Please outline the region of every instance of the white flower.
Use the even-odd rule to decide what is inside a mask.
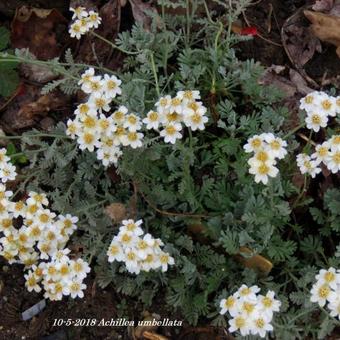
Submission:
[[[116,97],[117,95],[121,95],[122,92],[120,86],[122,82],[115,76],[114,75],[110,76],[107,74],[105,74],[104,77],[104,87],[105,95],[106,97],[111,99]]]
[[[271,133],[266,133],[264,139],[267,144],[271,154],[274,158],[283,159],[287,154],[287,149],[286,151],[287,143],[287,142],[278,137],[276,137]]]
[[[257,300],[256,294],[260,291],[260,288],[257,286],[255,285],[250,287],[246,286],[248,285],[242,284],[235,294],[235,297],[239,298],[241,302],[242,301],[256,302]]]
[[[117,236],[117,239],[121,244],[124,247],[132,247],[136,244],[137,238],[135,234],[133,232],[129,231],[122,231],[124,232],[120,232]]]
[[[334,117],[336,116],[336,100],[334,97],[330,96],[329,96],[325,93],[321,93],[316,99],[316,104],[321,112],[324,114]]]
[[[97,159],[102,161],[102,163],[104,166],[108,166],[111,164],[117,164],[119,158],[122,154],[122,151],[117,146],[113,145],[113,146],[109,148],[105,147],[102,147],[97,150]]]
[[[74,138],[80,133],[81,129],[81,125],[77,120],[73,120],[69,119],[67,122],[67,125],[66,134],[72,138]]]
[[[315,149],[315,153],[312,154],[311,157],[313,159],[319,164],[322,162],[326,162],[327,158],[328,158],[329,154],[330,143],[326,141],[320,145],[316,145]]]
[[[65,295],[71,295],[72,298],[76,298],[77,297],[82,298],[84,297],[84,293],[83,290],[86,289],[86,285],[82,283],[82,280],[77,279],[73,279],[68,285],[65,289]]]
[[[161,122],[161,117],[159,113],[155,111],[149,111],[146,118],[143,119],[143,123],[146,124],[146,128],[149,129],[153,129],[157,130],[159,128],[160,120]]]
[[[44,206],[48,206],[49,202],[47,198],[47,195],[43,193],[37,193],[33,191],[32,191],[30,192],[29,193],[29,197],[26,201],[27,205],[36,205],[40,207]]]
[[[259,151],[259,150],[264,149],[265,145],[264,141],[262,137],[258,135],[254,135],[254,136],[248,139],[246,144],[243,147],[245,151],[245,152],[249,153]]]
[[[177,93],[177,97],[183,101],[184,103],[185,104],[189,102],[195,101],[196,100],[200,100],[200,92],[196,90],[192,91],[189,90],[185,91],[178,91]]]
[[[157,110],[160,114],[164,114],[168,112],[171,105],[171,97],[172,96],[168,95],[164,97],[161,97],[156,104]]]
[[[260,337],[264,338],[265,337],[267,332],[272,331],[273,331],[273,326],[270,324],[271,318],[265,315],[260,315],[251,320],[250,330],[251,334],[256,335],[257,333]]]
[[[110,111],[110,107],[111,99],[107,98],[104,94],[100,93],[94,93],[90,95],[89,102],[100,114],[103,111],[107,112]]]
[[[299,166],[301,174],[307,174],[311,175],[312,178],[315,178],[316,175],[321,172],[321,168],[318,167],[318,162],[314,160],[311,160],[311,157],[306,154],[301,154],[297,155],[297,165]]]
[[[5,148],[1,148],[0,151],[0,167],[3,164],[5,164],[10,161],[10,158],[6,155],[7,151]]]
[[[171,101],[170,105],[169,110],[171,113],[175,112],[179,114],[181,114],[183,110],[182,99],[177,96],[177,97],[171,99]]]
[[[338,297],[334,299],[328,304],[329,311],[330,309],[330,315],[333,317],[338,317],[336,318],[340,319],[340,292],[338,289],[335,293],[335,295]]]
[[[186,104],[183,108],[183,112],[184,116],[189,115],[193,115],[196,113],[202,115],[204,115],[205,114],[207,110],[205,106],[203,106],[202,102],[198,102],[194,101]]]
[[[123,250],[123,249],[118,241],[112,241],[107,252],[108,260],[109,262],[118,261],[120,261],[118,262],[124,261],[125,257]]]
[[[168,270],[168,265],[172,265],[176,262],[174,262],[174,258],[169,255],[168,253],[162,252],[159,257],[160,262],[162,267],[162,271],[164,272]]]
[[[279,312],[281,304],[281,302],[280,301],[275,299],[274,297],[276,292],[272,291],[268,291],[266,295],[265,296],[261,295],[258,296],[258,301],[259,307],[263,313],[269,317],[271,319],[273,315],[273,312]]]
[[[172,123],[174,124],[169,124],[164,127],[164,131],[163,129],[160,133],[160,135],[165,138],[164,139],[165,142],[175,144],[177,139],[181,139],[182,138],[182,134],[179,131],[183,130],[181,124],[177,123]]]
[[[78,83],[78,85],[81,85],[85,83],[91,83],[95,74],[94,68],[90,67],[92,68],[87,69],[81,76],[81,78]]]
[[[90,11],[88,16],[89,28],[98,28],[98,27],[102,20],[100,16],[96,12],[92,11]]]
[[[88,16],[88,13],[84,7],[78,6],[80,7],[72,8],[71,6],[70,11],[73,12],[72,20],[77,19],[75,18],[81,19]]]
[[[315,112],[310,112],[312,113],[308,113],[305,119],[306,125],[308,129],[311,129],[317,132],[319,131],[321,127],[323,128],[327,126],[328,120],[328,118],[326,114],[319,113]]]
[[[239,305],[238,298],[235,294],[230,296],[226,299],[222,299],[220,302],[220,306],[221,310],[220,309],[220,314],[223,315],[227,312],[229,312],[232,317],[235,317],[239,312]]]
[[[340,150],[333,150],[335,151],[330,151],[325,161],[325,163],[327,167],[332,173],[338,173],[336,172],[340,171]]]
[[[15,179],[17,174],[16,171],[16,167],[13,165],[9,163],[4,163],[0,168],[0,177],[2,182],[5,183],[8,181],[11,181]]]
[[[102,95],[103,90],[104,86],[104,81],[103,81],[101,76],[93,76],[90,81],[86,82],[83,83],[81,88],[83,92],[93,95]]]
[[[279,172],[277,168],[270,162],[264,162],[256,160],[255,160],[250,163],[252,163],[250,169],[249,168],[249,173],[255,175],[255,182],[257,183],[262,182],[263,184],[267,184],[269,179],[269,177],[276,177]]]
[[[328,270],[322,269],[319,272],[316,276],[316,280],[321,284],[328,284],[331,288],[335,290],[337,288],[337,284],[340,284],[340,274],[336,272],[336,269],[332,267],[331,266]]]
[[[204,130],[205,128],[205,122],[206,124],[208,122],[208,118],[202,114],[200,113],[196,112],[194,113],[189,115],[185,115],[184,118],[184,122],[187,127],[189,127],[194,131],[198,129],[200,130]]]
[[[118,110],[113,113],[112,115],[113,121],[117,124],[121,124],[121,126],[124,122],[125,121],[128,110],[125,106],[121,105],[123,106],[119,106]]]
[[[79,136],[78,141],[80,150],[84,150],[86,149],[92,152],[94,151],[95,146],[99,145],[98,144],[98,135],[94,133],[90,132],[82,132]]]
[[[122,225],[119,229],[119,232],[125,232],[127,231],[132,233],[137,236],[141,236],[144,233],[140,225],[142,225],[143,221],[141,220],[134,221],[133,219],[127,219],[129,220],[124,220],[122,221]]]
[[[123,125],[123,127],[128,129],[131,132],[136,132],[136,131],[141,129],[142,125],[140,118],[134,114],[130,114],[125,117],[125,121]]]
[[[317,101],[321,94],[321,92],[315,91],[313,91],[306,96],[300,99],[300,109],[304,110],[308,112],[315,109],[316,108],[318,104]]]
[[[72,272],[76,275],[78,279],[83,280],[91,270],[89,264],[85,261],[81,259],[78,259],[74,261],[71,261],[70,266]]]
[[[70,26],[69,31],[71,37],[79,40],[84,33],[84,30],[80,22],[78,21],[76,21]]]
[[[329,141],[330,145],[331,151],[340,151],[340,135],[333,135]]]
[[[327,301],[331,295],[331,289],[329,285],[325,283],[320,283],[318,282],[314,284],[311,290],[311,299],[310,297],[311,302],[318,303],[320,307],[324,307]]]
[[[34,291],[38,293],[41,291],[41,287],[39,285],[35,275],[34,275],[32,271],[31,270],[28,274],[24,275],[25,281],[26,279],[25,286],[26,286],[28,291],[30,292]]]
[[[250,324],[248,315],[243,315],[239,314],[234,318],[228,321],[230,326],[228,329],[228,331],[232,333],[237,331],[239,330],[242,336],[245,336],[250,334]]]
[[[142,144],[142,139],[144,135],[141,133],[133,132],[129,131],[131,132],[127,132],[125,136],[122,139],[122,144],[125,146],[129,146],[134,149],[137,148],[142,147],[143,143]]]
[[[136,271],[138,271],[138,257],[137,253],[134,248],[126,248],[124,252],[125,254],[125,263],[127,270],[133,273]]]

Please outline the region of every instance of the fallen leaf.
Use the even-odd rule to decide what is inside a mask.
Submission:
[[[287,19],[282,28],[282,39],[283,45],[288,56],[291,61],[296,67],[296,68],[300,69],[310,60],[311,60],[315,52],[315,51],[322,52],[321,42],[315,36],[308,28],[304,26],[303,19],[301,11],[297,11],[294,15]]]
[[[58,11],[54,9],[48,10],[35,8],[31,8],[26,6],[22,6],[17,9],[11,25],[11,46],[14,48],[29,48],[30,52],[34,54],[38,59],[47,60],[59,56],[62,49],[62,46],[57,43],[57,33],[63,30],[66,31],[67,21]]]
[[[333,8],[334,2],[334,0],[316,0],[315,4],[312,7],[313,10],[318,11],[329,11]]]
[[[105,213],[116,223],[118,223],[125,219],[127,213],[125,205],[121,203],[113,203],[108,206],[105,207]]]
[[[253,252],[252,250],[246,247],[240,247],[239,252],[240,250],[240,254],[236,256],[237,260],[241,262],[245,267],[253,269],[259,272],[264,275],[268,275],[272,269],[273,265],[271,261],[262,256],[257,254],[253,255]],[[246,257],[243,255],[247,255],[249,257]]]
[[[152,20],[149,13],[147,12],[153,12],[153,15],[155,15],[158,17],[157,11],[151,4],[151,2],[144,2],[141,0],[129,0],[129,1],[131,5],[133,16],[136,21],[136,22],[141,23],[146,30],[150,30],[150,28]]]
[[[299,94],[306,95],[311,92],[313,91],[313,89],[309,87],[305,79],[300,73],[295,70],[290,68],[289,71],[289,76],[291,81],[295,86]]]
[[[279,65],[273,65],[268,68],[267,68],[262,76],[259,80],[259,84],[264,85],[268,85],[273,86],[281,90],[281,92],[285,94],[286,97],[291,97],[295,95],[297,91],[295,84],[290,81],[287,77],[280,75],[282,72],[286,70],[286,67]]]
[[[169,340],[168,338],[162,335],[152,332],[148,331],[144,331],[143,334],[143,338],[149,340]]]
[[[312,23],[311,30],[316,37],[323,41],[334,45],[337,47],[336,52],[340,59],[340,17],[335,16],[307,10],[305,10],[304,13],[308,20]]]
[[[151,314],[147,313],[147,314],[143,320],[145,323],[134,328],[134,336],[138,339],[142,339],[145,331],[151,332],[157,330],[158,326],[154,326],[150,325],[147,324],[148,321],[151,322],[154,320],[158,321],[160,320],[160,316],[157,314]]]
[[[40,119],[42,117],[46,116],[50,111],[54,111],[63,108],[68,101],[68,97],[58,91],[45,95],[40,95],[40,88],[27,85],[25,87],[25,93],[20,96],[17,96],[15,101],[10,104],[2,117],[2,123],[4,124],[4,128],[8,127],[13,130],[29,127],[37,123]]]

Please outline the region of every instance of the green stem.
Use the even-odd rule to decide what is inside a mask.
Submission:
[[[158,97],[160,97],[160,91],[158,78],[157,73],[156,67],[154,59],[154,56],[152,51],[150,51],[150,60],[153,73],[155,82],[155,86]]]
[[[50,134],[31,134],[33,135],[29,135],[29,137],[42,137],[57,138],[68,139],[72,139],[71,137],[66,135]],[[21,139],[26,135],[15,135],[13,136],[1,136],[0,138],[3,139],[10,139],[8,140],[15,139]]]
[[[299,125],[293,129],[282,138],[285,139],[289,137],[299,130],[305,126],[305,124],[304,123]]]
[[[133,52],[127,51],[114,44],[114,43],[109,40],[105,38],[93,31],[89,32],[94,36],[103,41],[109,45],[113,48],[118,50],[123,53],[130,55],[136,55],[141,53],[139,52]]]

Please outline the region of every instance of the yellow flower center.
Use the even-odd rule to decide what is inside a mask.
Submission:
[[[179,106],[181,104],[181,100],[178,98],[173,98],[172,101],[171,100],[173,106]]]
[[[225,302],[225,307],[229,309],[230,308],[232,308],[235,304],[235,299],[231,296],[227,298]]]
[[[259,151],[256,155],[257,160],[264,162],[268,160],[269,158],[268,153],[264,151]]]
[[[95,101],[96,106],[99,108],[103,108],[105,106],[106,102],[103,98],[96,98]]]
[[[312,95],[311,97],[310,95],[306,97],[305,98],[305,103],[310,104],[312,103],[314,99]]]
[[[94,140],[94,135],[93,135],[89,133],[85,133],[83,138],[85,143],[87,144],[91,144]]]
[[[196,113],[192,115],[191,119],[195,124],[199,124],[201,122],[202,118],[200,114]]]
[[[117,86],[116,82],[112,81],[114,80],[109,80],[107,83],[107,88],[110,90],[112,90],[116,88]]]
[[[176,130],[174,126],[170,125],[171,126],[167,126],[166,129],[165,129],[168,135],[174,135],[176,132]]]
[[[258,169],[259,173],[262,175],[268,174],[269,170],[269,167],[265,164],[264,163],[260,165]]]
[[[275,140],[271,142],[270,143],[271,148],[275,150],[279,150],[281,146],[281,143],[279,141]]]
[[[110,254],[114,256],[114,255],[118,254],[119,250],[119,249],[118,247],[113,245],[113,246],[110,247]]]
[[[135,124],[137,123],[137,118],[135,116],[131,115],[130,115],[127,120],[128,120],[129,123],[134,125]]]
[[[127,243],[131,241],[132,237],[128,234],[124,234],[122,237],[122,242]]]
[[[262,144],[262,143],[261,139],[257,138],[256,138],[251,141],[251,145],[254,149],[259,148]]]
[[[149,112],[149,117],[148,117],[150,121],[154,121],[153,122],[158,120],[158,113],[154,111],[150,113]]]
[[[95,118],[88,116],[84,119],[84,122],[83,123],[86,128],[94,128],[96,126],[96,122]]]
[[[249,314],[253,312],[255,307],[255,305],[247,302],[246,301],[243,305],[243,310]]]
[[[43,213],[44,214],[41,214],[39,218],[42,223],[47,223],[49,220],[49,216],[47,214]]]
[[[164,107],[165,106],[166,106],[168,102],[166,98],[162,98],[160,101],[160,105]]]
[[[331,282],[335,280],[335,274],[332,272],[327,272],[324,277],[326,282]]]
[[[199,106],[198,105],[196,102],[193,102],[189,104],[188,107],[195,111],[197,110]]]
[[[324,147],[320,147],[318,150],[318,154],[322,157],[326,156],[328,153],[328,148]]]
[[[323,101],[322,102],[322,106],[324,110],[328,110],[330,109],[332,105],[330,101],[329,100],[325,100]]]
[[[138,242],[138,248],[143,249],[147,249],[148,245],[147,244],[144,240],[142,240]]]
[[[166,254],[162,255],[160,257],[160,262],[164,264],[167,263],[168,263],[169,256]]]
[[[238,329],[239,329],[245,326],[245,322],[246,323],[244,318],[240,316],[238,317],[236,317],[235,320],[235,324]]]
[[[95,81],[92,81],[91,84],[91,89],[95,91],[99,90],[101,87],[100,83]]]
[[[136,132],[129,132],[127,136],[128,140],[132,142],[138,140],[138,137]]]
[[[340,153],[339,151],[335,153],[332,157],[332,159],[336,164],[340,164]]]
[[[319,115],[315,114],[313,114],[311,119],[313,124],[315,124],[319,125],[321,122],[321,117]]]
[[[190,91],[185,91],[183,96],[185,96],[183,97],[189,100],[192,100],[193,98],[193,93]]]
[[[131,261],[132,261],[136,259],[136,254],[132,252],[130,252],[127,254],[127,258]]]
[[[31,287],[36,285],[36,278],[35,280],[34,276],[30,276],[28,280],[27,281],[28,286],[29,286]]]
[[[322,285],[319,289],[318,293],[319,295],[319,297],[323,298],[321,299],[326,299],[329,295],[330,291],[330,287],[329,289],[328,285]]]
[[[264,320],[261,318],[257,319],[255,322],[257,327],[260,328],[264,328],[265,324]]]
[[[120,111],[116,111],[114,114],[114,119],[118,120],[122,120],[124,117],[124,113]]]
[[[271,299],[268,297],[264,297],[262,301],[262,303],[266,308],[270,308],[271,307],[273,303],[272,299]]]

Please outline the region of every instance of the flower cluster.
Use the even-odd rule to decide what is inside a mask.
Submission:
[[[261,337],[265,337],[267,332],[273,330],[273,326],[271,324],[274,312],[279,312],[281,304],[282,303],[274,298],[275,294],[273,291],[268,291],[266,295],[257,294],[261,289],[257,286],[253,286],[249,287],[243,284],[237,291],[237,292],[227,298],[220,301],[220,314],[224,315],[227,311],[232,318],[229,322],[229,332],[234,332],[239,331],[242,336],[251,335],[258,335]]]
[[[300,109],[305,110],[307,114],[305,120],[307,128],[313,130],[317,132],[322,128],[326,128],[330,116],[331,117],[335,117],[340,111],[340,97],[333,97],[323,92],[315,91],[310,93],[306,96],[300,100]]]
[[[80,39],[82,35],[86,34],[89,30],[94,28],[98,28],[98,27],[102,20],[98,13],[92,10],[88,12],[84,7],[80,6],[76,8],[70,8],[70,11],[73,12],[72,20],[74,20],[69,29],[70,36],[73,38]]]
[[[26,269],[31,269],[25,277],[28,290],[39,292],[41,288],[39,282],[41,281],[45,291],[45,297],[54,300],[60,300],[62,295],[83,296],[81,290],[87,287],[81,282],[90,270],[88,264],[80,259],[76,261],[70,260],[67,255],[70,251],[65,247],[70,237],[76,228],[77,217],[69,215],[57,215],[47,208],[49,202],[45,194],[41,194],[29,191],[27,199],[14,202],[10,200],[14,193],[6,189],[5,184],[0,184],[0,236],[0,253],[10,264],[15,263],[24,264]],[[5,149],[1,149],[0,154],[4,161],[9,161],[5,155]],[[1,181],[9,179],[9,175],[0,173]],[[9,164],[12,175],[11,179],[15,179],[15,170]]]
[[[340,318],[340,272],[332,267],[327,270],[323,269],[322,268],[316,276],[316,281],[311,290],[311,302],[318,303],[320,307],[324,307],[327,304],[331,316]]]
[[[302,174],[309,174],[313,178],[319,173],[321,172],[321,163],[323,163],[332,173],[336,173],[340,171],[340,135],[333,135],[330,139],[322,143],[315,146],[315,152],[310,155],[304,153],[297,155],[297,164]]]
[[[108,113],[111,109],[110,105],[112,101],[116,96],[121,94],[121,90],[120,86],[121,82],[118,78],[113,75],[96,76],[93,68],[90,68],[82,74],[79,84],[81,88],[88,96],[88,101],[79,105],[75,111],[75,120],[68,120],[66,133],[75,139],[76,137],[81,151],[86,149],[92,152],[96,149],[97,157],[106,166],[117,163],[119,157],[122,155],[121,146],[129,146],[133,148],[137,148],[142,146],[142,142],[143,134],[139,132],[142,126],[142,122],[138,116],[134,114],[128,114],[128,110],[125,106],[121,106],[115,111],[109,115]]]
[[[50,262],[42,262],[38,265],[33,265],[29,271],[28,274],[24,275],[26,281],[25,285],[29,291],[41,292],[40,282],[45,290],[44,297],[54,301],[61,300],[63,296],[67,296],[69,295],[73,298],[79,297],[83,299],[84,295],[83,290],[87,288],[83,282],[90,270],[88,263],[81,259],[72,260],[68,257],[69,249],[65,248],[66,249],[59,250],[52,256]]]
[[[3,149],[0,149],[0,175],[1,181],[2,183],[6,183],[8,181],[14,180],[16,176],[17,175],[15,166],[14,166],[10,163],[10,159],[7,155],[6,157],[6,152],[7,152],[5,148],[1,148]]]
[[[204,130],[208,119],[206,115],[207,110],[200,100],[200,95],[199,91],[188,91],[178,91],[176,97],[173,98],[169,95],[160,98],[155,105],[156,109],[148,112],[147,117],[143,121],[146,125],[146,129],[152,129],[158,131],[161,129],[160,136],[163,137],[165,142],[175,144],[176,140],[182,138],[182,134],[183,124],[188,127],[193,131],[198,130]]]
[[[271,133],[263,133],[260,135],[256,135],[248,139],[244,147],[245,152],[250,153],[254,152],[254,156],[249,159],[248,163],[250,166],[249,173],[255,175],[255,182],[257,183],[261,182],[267,185],[269,177],[276,177],[279,172],[278,168],[275,167],[276,163],[276,159],[282,159],[286,156],[287,152],[286,148],[287,146],[287,142],[278,137],[276,137]]]
[[[109,262],[117,261],[125,263],[127,270],[131,273],[138,274],[142,271],[148,271],[157,269],[161,267],[163,272],[168,271],[168,265],[174,265],[174,259],[167,253],[162,251],[160,247],[164,245],[160,239],[154,239],[150,233],[144,234],[144,232],[140,226],[143,223],[142,220],[135,221],[130,219],[128,220],[123,220],[118,235],[114,236],[107,252]]]

